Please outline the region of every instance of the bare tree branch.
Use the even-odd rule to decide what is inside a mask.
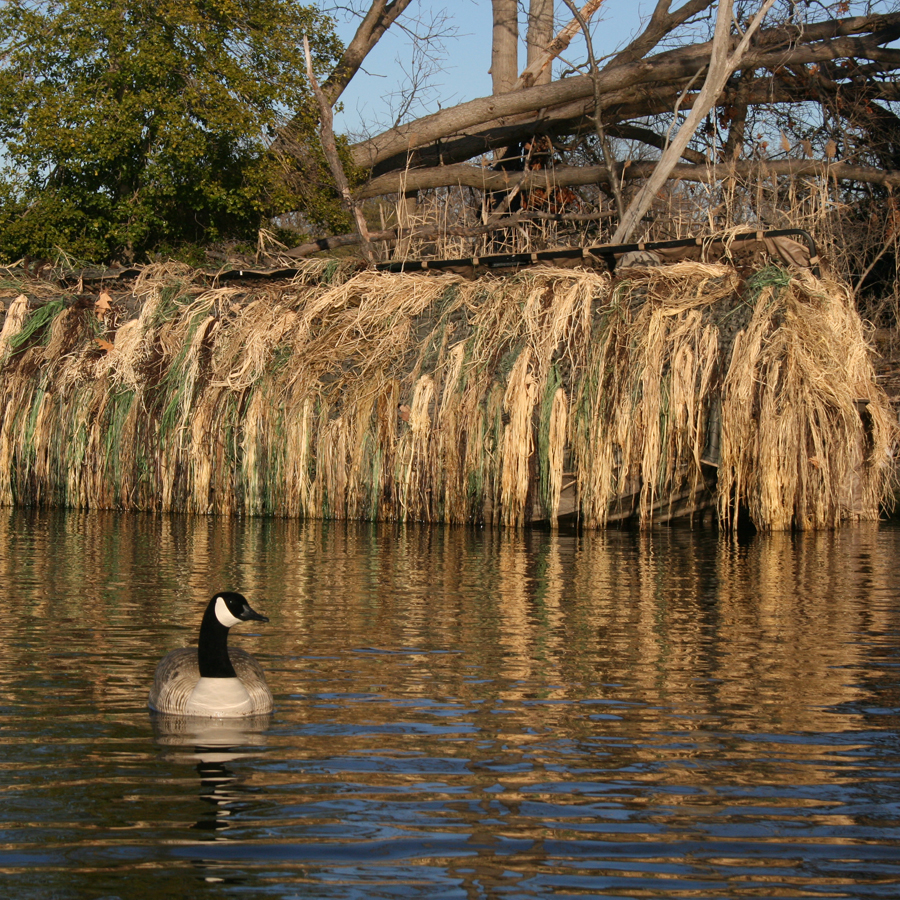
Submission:
[[[367,13],[334,70],[322,86],[322,90],[330,105],[334,105],[346,87],[358,71],[366,57],[388,29],[407,8],[411,0],[373,0]]]
[[[424,190],[445,187],[463,186],[486,191],[512,189],[527,178],[529,188],[550,189],[557,186],[583,186],[609,183],[609,170],[604,166],[557,166],[552,170],[518,173],[501,172],[466,164],[389,173],[363,186],[355,195],[360,199],[382,196],[408,190]],[[780,160],[743,160],[731,162],[695,164],[684,163],[673,166],[667,180],[680,180],[700,183],[713,183],[726,178],[758,178],[770,176],[819,177],[896,187],[900,185],[900,170],[888,170],[847,163],[808,159],[784,159]],[[657,161],[637,161],[629,163],[622,173],[623,181],[631,181],[647,178],[657,166]]]
[[[371,6],[359,26],[353,38],[332,73],[320,88],[330,109],[334,105],[349,83],[359,70],[365,58],[378,42],[386,31],[407,8],[411,0],[372,0]],[[272,147],[273,151],[290,154],[293,141],[292,134],[298,130],[299,121],[294,117],[281,129]]]
[[[538,78],[569,45],[582,26],[578,16],[586,23],[605,0],[588,0],[577,15],[558,33],[548,45],[544,53],[531,60],[516,82],[514,89],[527,88],[539,83]]]
[[[630,239],[656,193],[668,178],[668,173],[676,164],[704,116],[710,111],[731,75],[738,67],[764,17],[775,1],[765,0],[746,29],[736,49],[730,54],[733,0],[719,0],[715,30],[706,80],[688,116],[669,146],[664,151],[654,172],[629,205],[612,239],[612,243],[624,243]]]
[[[603,68],[608,69],[627,64],[641,59],[667,35],[692,18],[712,6],[715,0],[691,0],[674,12],[669,12],[670,0],[659,0],[647,26],[641,34],[636,37]]]
[[[303,44],[307,67],[307,76],[320,108],[320,137],[324,153],[336,185],[348,210],[353,216],[356,222],[364,254],[370,262],[374,260],[374,256],[369,239],[367,225],[361,210],[352,195],[337,149],[333,129],[332,109],[313,71],[313,63],[308,38],[304,35]]]
[[[606,129],[609,136],[636,141],[663,151],[667,144],[665,137],[644,127],[623,123],[610,126]],[[696,165],[706,165],[709,161],[703,153],[686,147],[681,154],[681,158]]]
[[[410,151],[470,130],[504,127],[515,117],[592,98],[596,87],[590,76],[577,76],[545,85],[492,97],[481,98],[429,115],[353,146],[354,161],[362,168],[373,168],[390,160],[398,166],[405,165]],[[888,15],[855,17],[807,25],[801,36],[794,25],[781,25],[761,32],[755,46],[745,54],[743,64],[748,67],[777,69],[784,66],[846,58],[865,58],[900,35],[900,12]],[[659,53],[648,58],[605,67],[597,78],[602,93],[620,94],[639,85],[647,87],[689,79],[704,69],[710,57],[711,41]]]
[[[594,113],[592,118],[603,158],[610,174],[610,186],[615,202],[620,222],[626,212],[622,195],[620,179],[616,169],[616,162],[611,149],[603,123],[603,108],[602,92],[599,79],[599,70],[593,50],[593,43],[586,19],[576,8],[573,0],[564,0],[582,31],[586,44],[590,69],[590,75],[594,89]]]

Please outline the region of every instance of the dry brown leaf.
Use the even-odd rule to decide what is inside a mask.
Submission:
[[[95,304],[95,310],[98,318],[102,319],[105,313],[110,310],[112,303],[112,297],[105,291],[102,290]]]

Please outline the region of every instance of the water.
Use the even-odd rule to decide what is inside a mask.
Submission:
[[[18,898],[444,898],[509,897],[895,898],[900,892],[900,600],[900,529],[864,526],[826,534],[760,536],[740,542],[688,530],[583,535],[503,534],[474,530],[0,510],[0,895]],[[155,663],[166,651],[192,641],[205,599],[224,586],[241,590],[272,622],[233,631],[231,641],[255,654],[267,672],[278,705],[271,719],[212,731],[184,721],[153,723],[145,703]]]

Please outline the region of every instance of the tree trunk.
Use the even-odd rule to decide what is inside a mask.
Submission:
[[[492,0],[493,12],[493,35],[491,69],[493,94],[497,95],[512,91],[518,76],[518,17],[517,0]]]
[[[515,87],[517,89],[531,87],[535,84],[549,84],[551,79],[553,61],[567,49],[572,39],[581,29],[581,24],[577,18],[569,22],[549,43],[545,51],[540,53],[532,52],[533,45],[529,45],[527,68],[520,74]],[[586,23],[603,2],[603,0],[587,0],[580,12],[580,19]],[[544,78],[538,78],[545,69],[551,73]]]
[[[458,135],[379,163],[372,173],[375,180],[390,172],[453,164],[472,159],[495,148],[513,145],[540,130],[552,135],[573,135],[593,130],[589,120],[593,113],[593,98],[589,95],[579,100],[557,106],[545,106],[539,111],[504,117],[477,129],[463,130]],[[608,136],[636,139],[662,150],[666,144],[666,135],[653,135],[648,129],[630,125],[629,120],[670,112],[687,85],[688,79],[632,87],[621,91],[605,91],[603,97]],[[756,77],[752,69],[745,67],[750,74],[749,93],[741,101],[753,106],[764,106],[779,103],[801,107],[806,103],[833,103],[835,90],[845,93],[850,87],[823,81],[822,77],[791,77],[783,67],[777,80],[765,75]],[[864,85],[866,101],[900,102],[900,85],[897,81],[877,80]],[[730,111],[738,101],[734,90],[728,90],[716,102]],[[681,102],[681,110],[691,108],[697,95],[688,92]],[[682,155],[683,159],[699,162],[688,148]],[[553,89],[565,82],[553,82]]]
[[[554,5],[553,0],[530,0],[527,36],[527,64],[529,68],[545,57],[554,34]],[[532,84],[549,84],[552,79],[552,67],[547,65],[535,78]]]

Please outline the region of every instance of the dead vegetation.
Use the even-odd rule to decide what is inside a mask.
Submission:
[[[744,280],[734,268],[693,262],[621,271],[532,269],[501,278],[387,274],[317,259],[304,264],[292,281],[210,287],[184,266],[156,266],[143,271],[128,296],[72,300],[29,285],[10,302],[0,338],[0,503],[212,513],[520,525],[538,519],[555,521],[564,489],[573,496],[578,518],[586,527],[603,527],[626,498],[642,526],[664,516],[666,505],[689,494],[702,504],[717,468],[712,502],[726,527],[746,514],[759,529],[832,527],[846,520],[876,517],[888,487],[893,415],[874,377],[866,336],[846,286],[769,266]],[[128,319],[126,304],[140,310]]]

